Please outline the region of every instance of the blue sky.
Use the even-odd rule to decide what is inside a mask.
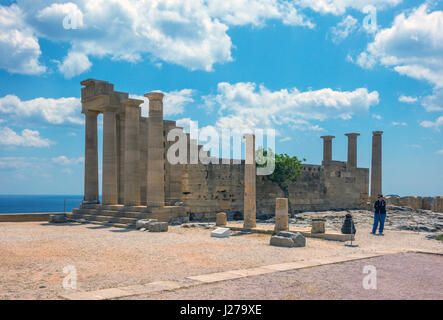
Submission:
[[[372,130],[383,130],[383,192],[405,195],[443,195],[443,3],[436,1],[381,0],[364,1],[331,0],[185,1],[114,0],[110,1],[41,1],[22,0],[0,2],[0,194],[81,194],[83,190],[84,125],[80,107],[80,81],[89,78],[103,79],[114,84],[116,90],[139,96],[154,89],[165,92],[165,118],[184,122],[191,119],[210,129],[253,127],[277,129],[276,151],[308,159],[306,163],[319,164],[322,158],[322,135],[334,135],[333,156],[334,160],[346,160],[347,144],[345,133],[358,132],[358,166],[370,167]],[[376,25],[368,17],[376,17]],[[373,23],[365,27],[365,20]]]

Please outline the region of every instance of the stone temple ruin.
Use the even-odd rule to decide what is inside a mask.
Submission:
[[[163,119],[163,93],[153,92],[145,94],[149,101],[149,117],[142,117],[140,105],[145,101],[129,98],[128,93],[114,91],[114,85],[102,80],[88,79],[81,82],[82,112],[85,116],[85,160],[84,199],[82,204],[70,214],[70,219],[133,225],[139,218],[152,218],[167,222],[177,218],[213,219],[219,211],[227,212],[228,216],[245,220],[245,227],[255,227],[255,218],[272,214],[275,210],[275,199],[284,197],[283,190],[266,176],[255,176],[255,160],[252,166],[246,151],[246,161],[224,159],[223,164],[204,163],[170,164],[166,159],[167,150],[174,142],[166,139],[169,130],[178,128],[187,139],[187,159],[191,160],[191,148],[202,150],[201,146],[172,121]],[[298,181],[289,186],[289,199],[295,211],[361,208],[366,208],[370,199],[374,199],[382,190],[382,131],[373,131],[372,147],[371,191],[369,195],[369,168],[357,168],[357,133],[346,134],[348,141],[348,152],[347,161],[332,161],[332,141],[335,136],[323,136],[323,160],[321,165],[305,164]],[[99,201],[97,118],[99,114],[103,115],[102,202]],[[245,135],[246,149],[255,150],[255,139],[253,135]]]

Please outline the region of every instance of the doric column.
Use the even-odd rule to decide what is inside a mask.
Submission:
[[[255,152],[255,135],[251,134],[244,134],[245,144],[245,162],[244,185],[244,228],[248,229],[256,227],[256,175]]]
[[[117,168],[118,162],[117,155],[117,133],[116,108],[112,107],[105,107],[103,111],[103,153],[102,176],[102,203],[111,205],[118,204],[118,187]]]
[[[332,161],[332,139],[336,138],[334,137],[336,136],[321,136],[321,137],[323,140],[323,162],[326,163]]]
[[[382,137],[383,131],[373,131],[372,144],[372,151],[371,174],[371,202],[376,201],[378,194],[382,194]]]
[[[89,111],[85,111],[85,152],[84,191],[84,203],[99,203],[98,169],[98,161],[97,138],[97,120],[98,112]]]
[[[163,207],[165,202],[164,179],[165,181],[164,164],[164,144],[163,111],[163,98],[164,94],[159,92],[153,92],[143,95],[149,99],[148,135],[147,178],[147,192],[146,197],[148,206],[159,207]]]
[[[124,204],[124,194],[125,176],[124,171],[125,173],[125,124],[124,105],[123,108],[123,112],[119,114],[117,123],[118,125],[118,157],[119,161],[118,166],[118,204]]]
[[[124,176],[125,180],[124,193],[124,204],[128,206],[140,206],[140,193],[139,178],[140,180],[139,166],[140,154],[138,142],[139,136],[139,123],[140,109],[139,105],[144,102],[141,100],[129,99],[124,103],[125,109],[125,168]]]
[[[350,168],[356,168],[357,166],[357,137],[361,134],[357,133],[349,133],[344,135],[348,137],[348,146],[347,163],[347,167]]]

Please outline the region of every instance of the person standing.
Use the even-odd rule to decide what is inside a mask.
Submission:
[[[386,203],[384,199],[383,200],[383,195],[379,194],[378,199],[374,204],[375,213],[374,214],[374,222],[372,232],[375,235],[379,224],[379,235],[383,236],[384,223],[386,218]]]

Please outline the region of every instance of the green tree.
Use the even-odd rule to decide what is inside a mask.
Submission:
[[[294,214],[289,196],[289,184],[296,182],[301,173],[303,167],[302,162],[307,160],[306,159],[300,160],[295,156],[292,157],[286,154],[275,154],[272,149],[264,150],[263,147],[259,147],[256,152],[256,159],[257,167],[263,167],[269,164],[269,160],[274,160],[275,164],[274,172],[270,175],[268,177],[270,180],[278,184],[278,185],[283,192],[285,197],[288,199],[289,210],[292,218]]]

